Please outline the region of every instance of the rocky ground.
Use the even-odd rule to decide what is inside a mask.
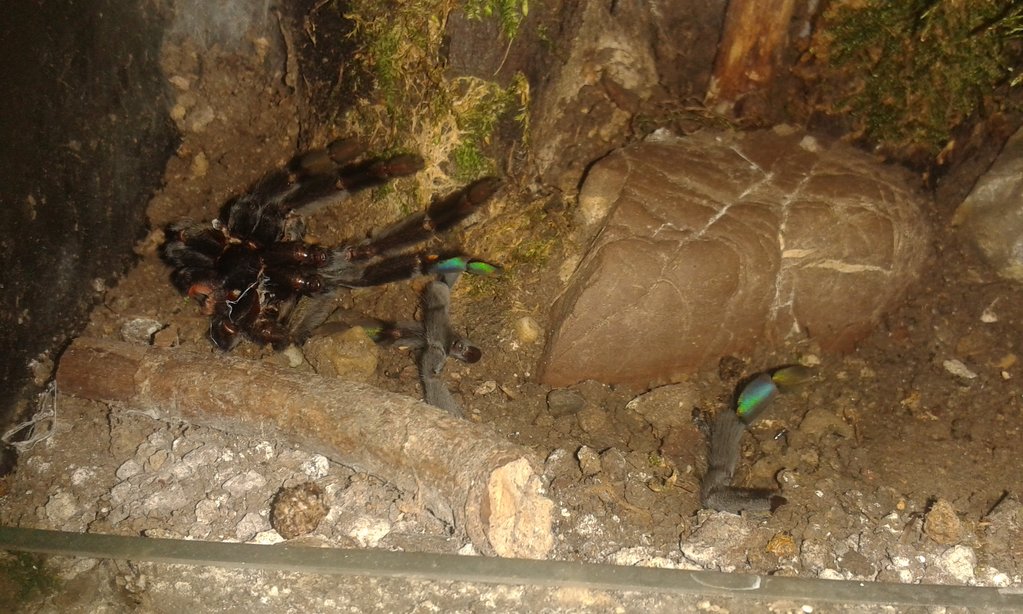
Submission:
[[[450,366],[445,375],[473,421],[488,425],[496,435],[531,448],[544,468],[545,489],[557,506],[555,559],[861,580],[1014,586],[1023,584],[1022,475],[1013,470],[1022,448],[1023,378],[1019,361],[1023,309],[1016,286],[996,279],[947,225],[954,202],[937,202],[926,212],[935,230],[933,256],[907,298],[851,353],[840,355],[808,350],[798,357],[768,349],[710,364],[681,382],[650,390],[588,382],[554,389],[535,381],[551,304],[563,283],[558,270],[571,245],[574,211],[509,191],[469,224],[461,239],[472,254],[507,253],[508,233],[496,230],[518,214],[532,216],[531,231],[565,243],[545,260],[519,263],[495,281],[457,287],[454,317],[486,352],[481,363]],[[266,543],[283,541],[270,524],[270,503],[281,488],[307,482],[318,484],[329,513],[301,543],[339,547],[373,547],[432,552],[472,552],[407,493],[283,441],[266,438],[241,439],[212,429],[162,421],[61,395],[59,390],[41,403],[55,413],[49,437],[21,450],[16,470],[1,480],[0,524],[77,531]],[[153,228],[178,217],[210,218],[223,200],[293,154],[297,129],[288,92],[269,89],[241,63],[232,66],[230,82],[199,78],[201,64],[225,60],[182,48],[170,49],[164,62],[179,99],[172,113],[185,138],[166,174],[166,186],[149,207]],[[771,515],[743,515],[700,510],[698,490],[708,447],[700,426],[705,416],[726,407],[739,377],[797,359],[815,364],[817,380],[780,400],[746,437],[738,476],[742,484],[780,488],[788,502]],[[208,352],[207,320],[173,290],[156,252],[159,231],[137,246],[140,263],[103,294],[85,336],[138,339],[131,329],[141,320],[159,323],[158,342]],[[375,211],[369,197],[317,214],[310,231],[324,242],[355,236],[395,219],[397,212]],[[414,285],[354,291],[343,304],[375,315],[410,317],[418,300]],[[378,367],[364,377],[377,386],[415,396],[420,394],[415,366],[407,353],[369,348]],[[302,357],[277,355],[246,345],[239,354],[311,370]],[[111,581],[136,590],[141,571],[128,569]],[[59,571],[69,583],[86,571],[69,563]]]

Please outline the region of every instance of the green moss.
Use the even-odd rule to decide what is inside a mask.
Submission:
[[[997,87],[1010,81],[1019,59],[1016,47],[1020,41],[1023,4],[1017,0],[901,0],[867,0],[854,3],[835,3],[824,15],[812,52],[835,70],[830,81],[841,91],[828,110],[834,114],[847,115],[865,139],[889,149],[918,151],[934,158],[949,142],[953,130],[988,104]]]
[[[442,52],[447,17],[457,4],[451,0],[410,0],[400,3],[382,3],[371,0],[353,0],[346,16],[354,24],[353,32],[359,51],[353,59],[358,72],[371,76],[374,86],[367,97],[356,102],[355,111],[346,118],[348,133],[371,135],[387,147],[418,152],[426,161],[426,168],[417,180],[420,201],[426,201],[433,194],[450,190],[466,182],[495,172],[498,164],[486,154],[498,126],[508,120],[520,122],[524,133],[528,118],[528,84],[521,74],[506,88],[492,81],[471,77],[453,77],[447,73]],[[465,5],[467,15],[481,17],[492,15],[500,19],[503,27],[515,27],[505,32],[513,36],[527,9],[524,1],[474,0]]]
[[[456,167],[456,177],[465,182],[495,172],[496,164],[483,153],[491,141],[501,121],[512,119],[521,124],[524,133],[527,127],[528,83],[520,73],[509,87],[503,88],[496,83],[472,79],[462,79],[468,89],[476,89],[472,97],[466,96],[454,109],[455,119],[461,135],[461,141],[451,154]]]
[[[493,174],[494,164],[481,150],[477,142],[465,140],[452,151],[452,159],[457,169],[456,177],[469,179],[481,177]]]
[[[469,18],[481,19],[485,17],[497,16],[502,30],[509,40],[514,39],[521,23],[528,13],[528,0],[466,0],[464,9],[466,14]]]
[[[513,260],[519,263],[541,267],[549,261],[556,245],[556,241],[553,237],[541,238],[524,242],[517,246],[512,255]]]

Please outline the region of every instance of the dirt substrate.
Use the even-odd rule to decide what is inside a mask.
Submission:
[[[530,320],[546,331],[550,299],[559,290],[558,260],[513,267],[484,288],[457,287],[453,317],[486,352],[481,363],[450,365],[444,376],[467,410],[468,419],[490,426],[496,435],[531,448],[543,466],[547,493],[557,504],[553,559],[909,583],[924,582],[1017,587],[1023,585],[1022,476],[1015,468],[1023,448],[1023,369],[1019,362],[1023,307],[1017,286],[996,280],[944,227],[948,205],[932,211],[939,249],[907,301],[849,356],[820,355],[805,343],[799,356],[782,349],[712,365],[686,382],[648,392],[589,382],[553,391],[533,379],[543,340],[532,340]],[[0,524],[127,535],[273,543],[282,539],[269,525],[269,504],[280,487],[311,481],[320,485],[330,512],[301,543],[334,547],[373,547],[431,552],[472,552],[410,494],[280,440],[238,437],[188,424],[166,424],[142,414],[62,396],[58,390],[53,435],[21,453],[16,471],[1,480]],[[212,218],[220,201],[293,153],[296,131],[286,94],[261,90],[240,71],[231,87],[252,95],[212,95],[214,83],[181,85],[180,123],[185,139],[149,212],[155,226],[182,216]],[[700,416],[724,408],[739,377],[799,359],[817,361],[818,379],[798,392],[782,397],[746,439],[738,477],[743,484],[780,487],[788,503],[771,516],[738,516],[699,510],[698,485],[707,454]],[[175,293],[155,252],[158,232],[138,247],[141,262],[104,295],[85,335],[121,339],[126,322],[148,317],[167,327],[166,341],[218,358],[206,338],[208,321]],[[325,244],[356,236],[395,218],[382,211],[363,221],[374,202],[368,197],[316,215],[310,230]],[[387,318],[409,318],[416,310],[417,294],[411,284],[353,292],[344,305]],[[507,251],[506,234],[488,231],[489,215],[538,209],[510,194],[467,228],[463,243],[475,255]],[[382,350],[370,384],[409,395],[421,394],[412,358],[405,352]],[[146,566],[121,566],[107,578],[118,590],[145,593]],[[90,567],[69,560],[57,566],[66,586],[84,582]],[[288,358],[245,345],[239,355],[289,365]],[[171,74],[196,59],[184,52],[167,60]],[[550,211],[550,217],[570,221],[570,213]],[[231,581],[213,573],[210,584]]]

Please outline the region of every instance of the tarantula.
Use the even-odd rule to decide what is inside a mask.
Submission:
[[[334,305],[328,298],[339,289],[379,285],[432,273],[447,279],[448,289],[462,272],[480,275],[492,274],[498,267],[453,251],[405,251],[453,227],[482,206],[496,191],[501,183],[495,178],[485,178],[431,204],[426,210],[407,217],[370,238],[326,247],[304,241],[304,217],[331,201],[343,201],[353,193],[422,170],[423,159],[412,155],[360,160],[363,147],[353,140],[338,140],[325,147],[295,157],[286,168],[268,174],[245,193],[224,203],[217,220],[200,223],[184,221],[167,225],[160,256],[172,269],[170,280],[180,292],[195,300],[210,320],[209,337],[223,351],[233,350],[243,338],[280,350],[290,344],[305,342],[325,321]],[[381,329],[372,336],[383,344],[403,336],[408,347],[427,348],[427,324]],[[446,354],[471,362],[479,359],[479,349],[445,329],[442,334]],[[311,307],[295,308],[301,298],[315,304]]]

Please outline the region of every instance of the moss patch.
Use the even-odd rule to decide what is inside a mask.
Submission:
[[[357,101],[346,120],[348,132],[371,136],[391,148],[418,152],[426,161],[426,170],[418,176],[418,200],[425,203],[432,194],[448,191],[471,180],[496,172],[498,164],[485,153],[499,122],[510,120],[525,125],[528,120],[529,90],[524,77],[517,78],[507,87],[485,79],[449,75],[445,69],[443,55],[445,26],[449,15],[458,5],[450,0],[416,0],[400,3],[381,3],[370,0],[355,0],[346,15],[353,25],[352,35],[358,50],[354,58],[358,72],[368,76],[374,83],[369,95]],[[469,16],[499,18],[506,36],[514,36],[526,8],[521,0],[513,2],[492,0],[469,2],[465,9]],[[495,45],[506,45],[507,41],[496,40]]]
[[[1017,0],[909,0],[894,2],[887,0],[857,0],[832,3],[823,13],[810,52],[828,86],[835,94],[822,102],[823,110],[832,116],[847,116],[856,135],[891,152],[900,152],[910,160],[935,160],[951,142],[953,131],[976,114],[996,110],[1005,102],[997,89],[1012,82],[1020,63],[1020,43],[1023,38],[1023,3]]]

